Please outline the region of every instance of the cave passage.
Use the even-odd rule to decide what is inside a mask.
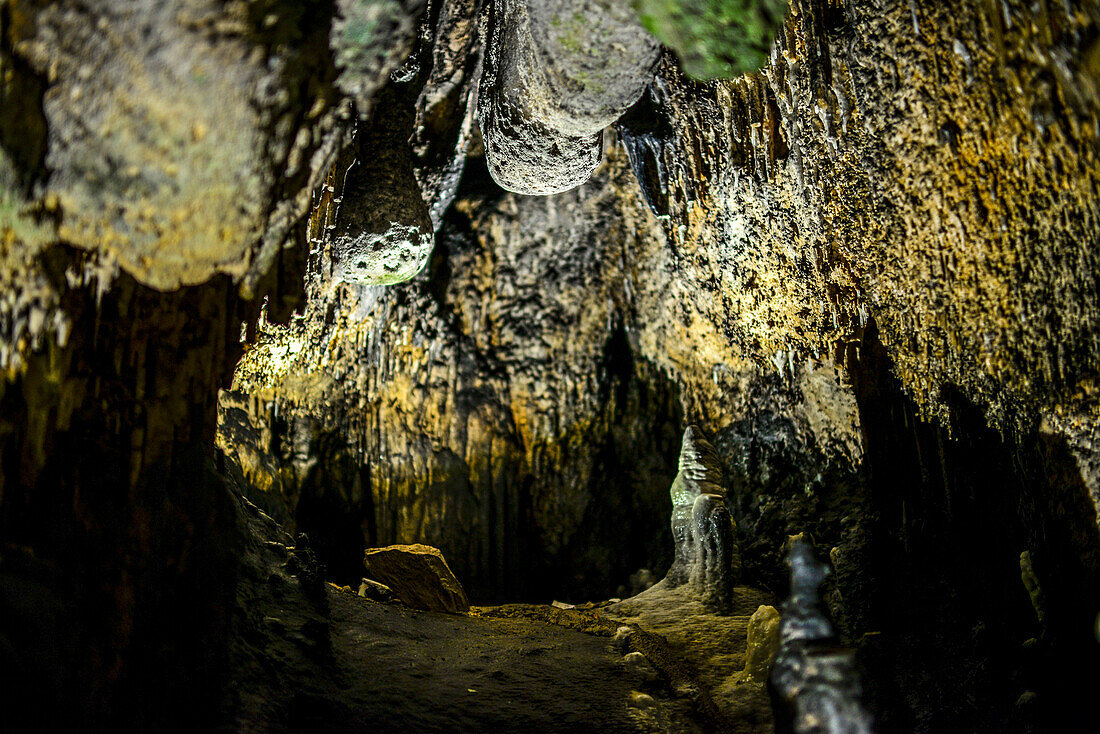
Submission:
[[[1100,659],[1100,1],[870,0],[202,0],[0,0],[0,731],[792,733],[1093,732]]]

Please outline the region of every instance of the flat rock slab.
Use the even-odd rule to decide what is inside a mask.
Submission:
[[[469,610],[469,603],[463,588],[448,566],[441,552],[436,548],[421,544],[411,544],[369,549],[365,552],[364,564],[367,571],[373,578],[389,587],[399,599],[412,608],[438,612],[461,613]]]

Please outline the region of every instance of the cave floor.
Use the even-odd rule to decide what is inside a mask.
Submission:
[[[656,635],[635,622],[625,631],[622,622],[597,609],[564,610],[549,606],[521,604],[473,608],[468,615],[433,613],[369,600],[326,584],[321,614],[316,606],[295,603],[252,610],[251,634],[242,636],[240,644],[254,648],[237,659],[251,661],[237,677],[231,706],[237,726],[277,731],[466,732],[529,731],[550,732],[647,732],[772,731],[770,710],[764,688],[750,684],[740,687],[739,706],[729,707],[727,695],[716,708],[707,673],[698,675],[699,655],[686,654],[680,644],[693,635]],[[743,658],[746,616],[732,615],[723,624],[742,639],[731,652]]]

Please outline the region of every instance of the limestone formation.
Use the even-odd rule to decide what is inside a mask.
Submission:
[[[671,588],[688,583],[705,603],[720,609],[729,607],[732,590],[739,577],[740,559],[734,532],[734,524],[726,503],[720,463],[714,448],[695,426],[689,426],[684,432],[677,476],[672,485],[672,528],[675,545],[674,560],[665,580]]]
[[[600,160],[602,147],[601,132],[637,101],[651,77],[660,46],[643,30],[627,4],[610,0],[503,0],[492,5],[487,62],[481,85],[479,119],[485,146],[486,162],[495,181],[507,190],[528,194],[552,194],[571,189],[587,181]]]
[[[476,129],[476,100],[482,65],[482,51],[478,30],[480,0],[441,0],[430,54],[421,53],[417,63],[431,66],[416,101],[416,117],[411,143],[415,156],[415,172],[435,230],[439,230],[444,214],[450,207],[459,185]]]
[[[772,684],[787,708],[793,730],[799,734],[869,734],[873,731],[872,718],[862,705],[862,686],[855,664],[855,650],[837,646],[834,628],[822,608],[820,588],[830,569],[815,559],[810,541],[803,535],[792,538],[788,559],[790,567],[790,595],[784,605],[779,630],[779,650],[772,670]]]
[[[364,563],[367,571],[373,578],[391,589],[402,602],[416,609],[453,613],[461,613],[469,610],[469,603],[464,590],[448,566],[442,554],[438,549],[422,544],[398,545],[369,549],[365,552]]]
[[[696,589],[706,604],[718,609],[727,610],[732,606],[733,587],[739,579],[740,559],[734,532],[734,523],[723,495],[703,494],[696,499],[692,509],[692,516],[696,542],[696,560],[688,582]]]
[[[362,548],[428,538],[479,594],[576,601],[606,599],[637,569],[669,565],[668,491],[682,425],[705,424],[722,450],[725,502],[709,491],[679,510],[682,535],[701,540],[679,563],[680,586],[664,582],[606,612],[660,629],[743,729],[766,731],[771,709],[762,686],[738,679],[750,616],[783,583],[782,538],[804,527],[830,552],[834,573],[820,595],[836,638],[858,648],[877,723],[897,731],[1074,731],[1092,715],[1096,599],[1100,598],[1100,147],[1100,4],[1095,0],[795,0],[774,37],[737,38],[709,20],[708,10],[779,6],[708,0],[634,4],[681,58],[663,52],[643,97],[603,135],[589,110],[553,107],[603,96],[580,75],[644,70],[645,52],[620,63],[615,42],[599,48],[600,68],[572,65],[570,15],[545,25],[528,2],[524,39],[502,39],[519,3],[248,0],[0,0],[0,658],[0,707],[8,730],[347,730],[413,706],[417,731],[453,730],[451,716],[491,732],[514,719],[487,710],[525,682],[550,706],[518,712],[522,729],[622,729],[629,692],[661,693],[608,678],[626,670],[603,639],[543,637],[588,651],[577,663],[525,643],[530,625],[501,641],[473,620],[372,603],[331,588],[359,581]],[[736,517],[743,579],[726,614],[721,595],[695,594],[687,561],[722,560],[723,505]],[[844,708],[831,678],[849,679],[851,654],[818,643],[804,645],[797,687]],[[295,534],[309,533],[312,552],[281,536],[269,546],[237,525],[225,478]],[[764,66],[737,78],[694,82],[690,50],[728,64],[723,40],[766,55]],[[422,274],[400,288],[363,287],[353,264],[398,249],[402,278],[427,258]],[[509,160],[531,191],[587,183],[554,197],[504,193],[492,179]],[[485,680],[434,679],[438,644]],[[361,674],[382,662],[410,667],[382,680]],[[597,42],[606,22],[593,15],[583,40]],[[212,453],[221,394],[223,455]],[[380,147],[396,157],[369,170]],[[427,257],[429,225],[439,246]]]
[[[313,12],[250,13],[245,3],[227,7],[207,0],[93,2],[5,2],[2,58],[3,143],[15,153],[23,185],[0,196],[46,230],[48,242],[59,241],[112,259],[140,282],[162,290],[203,283],[220,273],[252,283],[264,275],[308,210],[310,193],[326,169],[338,107],[329,89],[334,67],[328,54],[326,14]],[[28,213],[49,210],[48,220]],[[19,227],[27,235],[29,222]]]
[[[780,614],[774,606],[762,605],[750,617],[748,625],[746,659],[742,679],[760,684],[767,683],[779,647],[780,637]]]
[[[380,110],[369,123],[361,123],[357,144],[357,154],[344,173],[339,201],[336,205],[334,227],[326,234],[331,239],[334,280],[359,285],[390,285],[410,279],[424,268],[432,252],[434,234],[431,220],[414,173],[412,154],[407,141],[413,124],[411,112],[402,106],[398,93],[388,90],[379,97],[390,104],[388,109]]]

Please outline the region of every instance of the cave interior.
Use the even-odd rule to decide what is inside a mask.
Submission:
[[[1100,1],[1090,0],[355,0],[0,0],[0,731],[464,732],[1096,732],[1100,668]]]

